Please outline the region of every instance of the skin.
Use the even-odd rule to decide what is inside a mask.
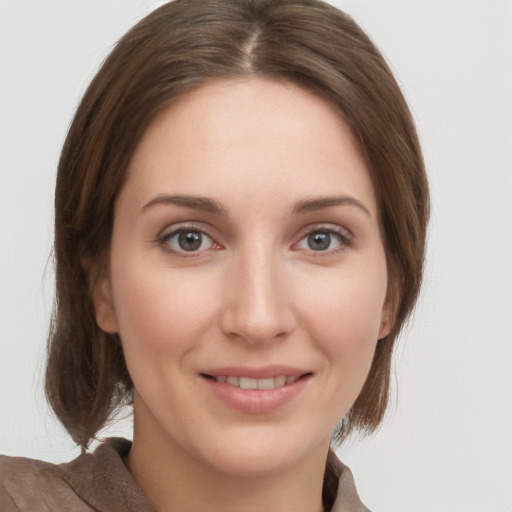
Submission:
[[[366,379],[378,339],[388,333],[391,326],[387,295],[386,257],[381,238],[375,194],[363,156],[347,124],[323,98],[290,84],[250,78],[242,80],[214,82],[189,94],[166,109],[149,127],[131,161],[127,180],[116,201],[109,269],[93,290],[97,321],[103,330],[120,334],[129,371],[136,389],[134,401],[134,442],[126,464],[156,510],[322,511],[321,488],[331,431],[355,401]],[[242,412],[219,400],[202,374],[206,369],[233,366],[260,368],[270,365],[287,365],[309,372],[299,393],[281,406],[260,414]],[[161,197],[175,195],[207,198],[220,206],[220,213],[173,201]],[[179,233],[203,236],[199,250],[185,251],[179,246]],[[315,235],[331,237],[326,249],[313,250],[311,234]],[[328,197],[335,201],[310,203]]]

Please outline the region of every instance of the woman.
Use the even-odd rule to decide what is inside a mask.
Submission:
[[[55,413],[85,454],[69,464],[58,466],[22,459],[2,459],[2,510],[363,510],[348,470],[328,451],[332,432],[338,443],[354,430],[372,432],[380,423],[386,408],[393,343],[414,304],[421,280],[429,196],[421,154],[411,116],[390,71],[374,46],[349,17],[320,1],[230,1],[176,0],[156,10],[121,39],[89,87],[72,123],[59,163],[55,204],[56,309],[51,338],[45,390]],[[134,441],[109,440],[90,455],[84,450],[118,408],[133,401]]]

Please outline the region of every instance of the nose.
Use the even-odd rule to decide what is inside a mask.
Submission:
[[[225,286],[225,300],[223,312],[221,316],[221,328],[229,337],[239,339],[253,345],[271,342],[284,337],[291,333],[295,324],[295,318],[289,294],[290,290],[286,285],[286,274],[279,257],[270,250],[261,249],[257,251],[246,251],[250,254],[241,254],[233,260],[226,273]]]

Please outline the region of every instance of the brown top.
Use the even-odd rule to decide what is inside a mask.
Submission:
[[[33,459],[0,456],[0,511],[5,512],[145,512],[153,512],[151,506],[124,464],[122,459],[130,450],[131,442],[121,438],[111,438],[104,442],[92,453],[85,453],[68,463],[57,465]],[[324,502],[329,503],[336,496],[331,512],[369,512],[359,499],[350,470],[339,461],[331,451],[328,458],[324,488]]]

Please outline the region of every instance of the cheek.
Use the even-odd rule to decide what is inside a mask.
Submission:
[[[362,365],[369,368],[378,337],[383,315],[383,309],[386,292],[386,272],[382,273],[376,272],[373,276],[356,272],[347,272],[325,281],[317,284],[308,296],[305,310],[308,311],[308,322],[316,340],[326,354],[335,362],[341,362],[347,366],[356,369]]]
[[[140,265],[130,265],[113,273],[114,304],[126,357],[155,355],[162,358],[191,350],[211,323],[211,319],[214,315],[213,307],[216,302],[209,297],[209,292],[214,286],[208,286],[198,275],[192,278],[185,272],[170,272],[163,270],[157,273],[146,270]]]
[[[314,287],[309,286],[309,293],[302,287],[293,289],[296,295],[302,290],[301,301],[303,306],[302,313],[302,322],[316,348],[322,356],[320,385],[323,399],[317,401],[315,413],[318,418],[329,418],[327,424],[330,429],[347,413],[357,399],[366,380],[373,360],[380,327],[387,286],[386,272],[380,274],[378,266],[376,271],[369,270],[365,273],[356,272],[354,268],[332,273],[324,279],[316,278]]]

